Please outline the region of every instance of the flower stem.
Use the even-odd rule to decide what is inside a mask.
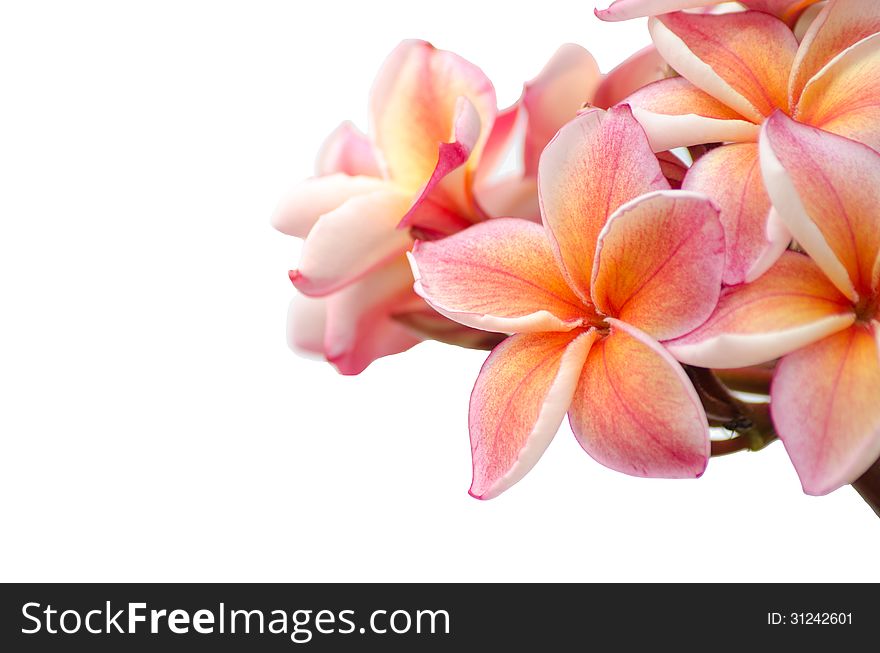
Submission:
[[[728,440],[719,440],[711,442],[711,456],[720,456],[746,450],[759,451],[777,438],[770,416],[769,403],[763,402],[754,403],[742,401],[734,396],[729,389],[712,370],[694,367],[686,367],[686,371],[694,385],[706,411],[710,426],[721,427],[737,434]]]
[[[769,394],[769,382],[772,375],[772,367],[764,366],[719,372],[703,368],[684,366],[686,371],[694,386],[706,411],[710,426],[722,427],[736,434],[727,440],[712,440],[711,445],[711,456],[715,457],[727,455],[742,451],[758,451],[777,439],[770,413],[769,402],[745,402],[734,396],[732,390],[748,392],[755,394]],[[863,475],[852,484],[858,493],[880,518],[880,458]]]
[[[764,395],[769,395],[771,381],[775,367],[774,363],[745,368],[721,370],[715,371],[716,376],[729,390]]]
[[[880,518],[880,460],[877,460],[869,470],[853,483],[853,486],[865,501]]]
[[[749,440],[745,437],[738,436],[725,440],[715,440],[711,441],[711,457],[717,457],[727,455],[741,451],[749,450]]]

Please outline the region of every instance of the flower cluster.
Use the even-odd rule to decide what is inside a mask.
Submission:
[[[589,53],[576,45],[563,45],[512,107],[498,111],[493,86],[475,65],[421,41],[403,42],[383,65],[371,94],[368,134],[346,122],[330,135],[318,157],[316,175],[295,188],[273,219],[279,231],[305,239],[299,266],[289,275],[298,292],[291,305],[288,329],[290,347],[320,355],[345,374],[357,374],[378,357],[402,352],[426,338],[491,351],[474,385],[468,417],[473,458],[472,496],[491,499],[521,479],[538,460],[566,416],[580,445],[599,463],[629,475],[667,478],[698,478],[713,453],[761,446],[779,436],[808,494],[825,494],[859,479],[880,456],[880,2],[873,0],[742,0],[736,7],[711,5],[710,0],[617,0],[596,16],[611,21],[647,16],[653,44],[604,76]],[[710,427],[725,427],[743,447],[712,441]],[[745,401],[737,389],[767,395],[765,402]]]

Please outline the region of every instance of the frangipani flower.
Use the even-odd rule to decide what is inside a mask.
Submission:
[[[317,159],[316,176],[299,185],[281,206],[272,223],[282,232],[305,239],[300,265],[289,277],[301,293],[292,300],[288,316],[288,341],[292,349],[317,354],[332,362],[342,374],[357,374],[378,357],[405,351],[427,337],[464,346],[490,348],[499,340],[496,336],[462,326],[438,315],[413,293],[411,273],[404,256],[416,237],[437,239],[495,215],[520,215],[538,220],[536,170],[537,156],[558,128],[595,94],[614,103],[642,84],[663,77],[667,67],[653,48],[642,51],[603,78],[592,56],[580,46],[564,45],[537,78],[528,83],[520,101],[496,119],[495,94],[490,82],[479,69],[455,55],[420,41],[406,41],[393,52],[380,71],[371,96],[371,137],[345,122],[326,141]],[[516,128],[522,129],[524,171],[519,177],[500,179],[496,173]],[[668,174],[683,177],[681,169],[668,162]]]
[[[455,55],[420,41],[406,41],[395,49],[382,67],[371,93],[371,130],[369,139],[347,123],[329,137],[318,158],[316,176],[297,187],[276,214],[272,224],[282,232],[305,239],[299,267],[290,273],[291,282],[303,294],[292,301],[288,323],[289,342],[293,348],[319,353],[345,374],[358,374],[375,358],[405,350],[424,339],[394,318],[395,314],[426,309],[424,303],[411,292],[411,278],[404,254],[412,245],[411,231],[399,225],[432,233],[451,233],[484,218],[473,196],[473,177],[497,112],[494,89],[480,69]]]
[[[760,141],[762,170],[770,196],[782,219],[808,256],[788,251],[769,272],[753,283],[724,290],[716,311],[704,326],[668,345],[679,360],[698,366],[722,368],[755,364],[780,357],[770,391],[773,422],[808,494],[825,494],[857,479],[880,457],[880,212],[880,153],[860,143],[796,122],[778,111],[765,124]]]
[[[655,150],[705,143],[734,141],[742,144],[718,147],[697,160],[681,187],[711,194],[721,208],[727,241],[725,284],[735,284],[756,279],[780,256],[791,237],[772,213],[768,196],[761,183],[756,141],[762,122],[778,109],[803,122],[880,148],[880,3],[863,0],[830,0],[814,20],[799,45],[788,25],[764,12],[750,11],[718,15],[676,13],[650,19],[649,26],[656,48],[682,77],[658,81],[636,92],[626,100],[644,127]]]
[[[715,5],[725,4],[729,0],[614,0],[605,10],[596,9],[595,13],[598,18],[607,21],[620,21],[649,16],[654,16],[689,9],[693,9]],[[738,4],[750,9],[771,14],[791,24],[795,21],[802,11],[820,0],[738,0]]]
[[[714,310],[721,286],[723,234],[715,206],[703,195],[670,189],[642,131],[625,105],[608,111],[588,110],[564,126],[543,152],[538,169],[543,226],[523,219],[494,219],[438,242],[418,242],[411,256],[418,292],[438,311],[465,325],[512,335],[492,351],[479,375],[471,399],[469,418],[474,470],[472,496],[491,499],[522,478],[541,456],[567,412],[576,437],[590,456],[613,469],[638,476],[697,477],[706,469],[710,446],[707,416],[685,372],[658,341],[681,337],[700,325]]]

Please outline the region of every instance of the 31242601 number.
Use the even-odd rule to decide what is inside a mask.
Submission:
[[[852,618],[852,613],[834,612],[794,612],[786,614],[775,612],[769,612],[767,617],[769,625],[850,625],[853,623]]]

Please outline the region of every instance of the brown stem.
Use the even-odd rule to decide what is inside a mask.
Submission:
[[[726,455],[744,450],[759,451],[777,438],[770,416],[769,403],[753,403],[742,401],[735,397],[712,370],[686,366],[686,371],[696,390],[706,411],[711,426],[721,427],[738,434],[729,440],[712,441],[711,446],[711,456]]]
[[[853,487],[880,518],[880,460],[878,460],[869,470],[853,483]]]
[[[753,451],[759,451],[778,438],[769,417],[769,404],[748,404],[751,408],[748,420],[750,426],[743,428],[733,429],[738,435],[726,440],[711,441],[711,455],[717,457],[746,450]]]
[[[717,457],[727,455],[741,451],[759,451],[777,439],[775,432],[770,431],[768,432],[753,428],[743,432],[738,432],[738,435],[726,440],[715,440],[711,441],[711,457]]]
[[[770,412],[770,404],[765,402],[755,403],[741,401],[730,393],[730,388],[758,394],[769,394],[769,382],[772,377],[772,367],[759,367],[720,372],[685,365],[685,370],[692,382],[705,408],[710,425],[723,427],[737,434],[728,440],[711,441],[711,456],[716,457],[747,450],[758,451],[777,439]],[[880,458],[863,475],[851,485],[880,518]]]
[[[738,422],[742,417],[742,412],[738,408],[735,400],[711,370],[697,367],[685,366],[685,370],[698,394],[712,426],[724,426],[729,423]]]
[[[768,395],[773,374],[775,367],[775,363],[750,367],[715,371],[715,373],[720,381],[729,389],[735,391]]]
[[[463,326],[428,309],[392,314],[391,318],[408,329],[417,336],[438,341],[447,344],[473,349],[484,350],[491,350],[507,337],[503,334],[483,331]]]
[[[739,436],[724,440],[711,440],[711,457],[717,457],[722,456],[750,449],[748,438]]]

